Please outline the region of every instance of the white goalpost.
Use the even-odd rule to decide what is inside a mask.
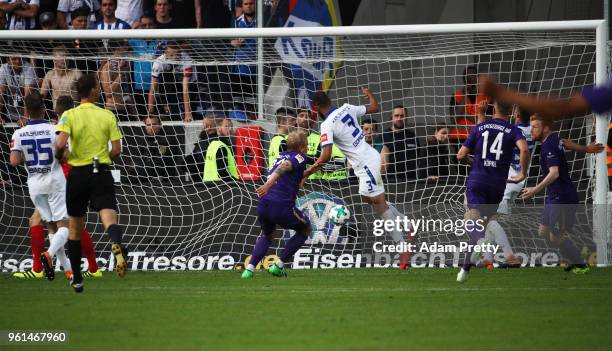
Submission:
[[[102,86],[100,105],[115,111],[124,136],[122,158],[115,165],[121,222],[135,269],[232,269],[240,266],[250,252],[260,231],[256,217],[257,197],[253,191],[264,179],[271,139],[277,132],[277,111],[281,106],[295,111],[309,108],[309,93],[324,87],[337,105],[366,103],[358,88],[368,85],[381,102],[381,112],[370,116],[375,129],[371,143],[389,146],[385,182],[387,198],[410,218],[463,219],[463,192],[468,169],[453,159],[462,136],[451,135],[450,141],[437,141],[433,135],[445,128],[453,134],[460,118],[451,105],[451,98],[464,84],[465,67],[497,76],[499,82],[526,93],[563,98],[580,92],[583,86],[607,84],[610,65],[607,22],[603,20],[578,21],[375,26],[230,29],[0,31],[0,61],[9,66],[12,58],[19,58],[21,69],[30,69],[37,77],[7,82],[0,110],[4,122],[0,127],[0,271],[16,270],[28,264],[29,252],[28,219],[33,210],[23,172],[7,165],[10,138],[21,119],[25,89],[45,90],[50,119],[58,95],[74,95],[74,91],[52,91],[43,77],[61,60],[68,68],[98,75]],[[296,202],[310,217],[316,230],[296,259],[296,268],[385,267],[397,262],[398,256],[373,253],[372,212],[359,197],[355,177],[340,154],[325,175],[309,181]],[[612,258],[611,225],[608,220],[606,152],[593,156],[568,153],[571,176],[578,189],[581,204],[575,245],[592,255],[591,263],[606,267]],[[516,211],[500,219],[516,252],[520,253],[524,265],[546,265],[545,254],[558,251],[536,235],[544,194],[540,194],[532,201],[516,201]],[[230,138],[240,178],[203,181],[205,150],[211,126],[203,126],[202,118],[216,124],[223,115],[231,117],[235,132]],[[580,116],[555,123],[561,138],[570,138],[580,143],[607,143],[609,114]],[[382,136],[391,125],[391,113],[396,105],[403,105],[408,115],[405,126],[415,138],[400,140]],[[108,241],[90,213],[88,222],[103,266],[110,258]],[[463,240],[454,233],[427,229],[415,240],[451,244]],[[331,206],[341,203],[349,207],[353,216],[345,226],[334,226],[327,214]],[[458,256],[416,256],[414,264],[447,266],[459,262]],[[531,162],[528,185],[541,177],[537,160]],[[283,232],[274,248],[277,253],[291,233]],[[241,38],[241,50],[230,45],[230,40]],[[311,121],[310,132],[318,132],[319,121]]]

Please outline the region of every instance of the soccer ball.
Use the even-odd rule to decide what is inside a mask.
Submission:
[[[349,218],[350,216],[350,212],[346,206],[342,205],[334,205],[330,210],[329,216],[333,223],[337,225],[341,225],[345,223]]]

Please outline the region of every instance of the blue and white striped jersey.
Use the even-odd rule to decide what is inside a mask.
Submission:
[[[22,17],[14,14],[14,13],[7,13],[7,29],[12,30],[31,30],[36,28],[36,16],[29,18]],[[27,5],[39,7],[40,5],[39,0],[23,0]],[[0,3],[6,3],[10,4],[16,1],[14,0],[0,0]]]
[[[103,19],[96,21],[94,25],[93,24],[92,29],[105,30],[116,30],[131,29],[131,26],[126,22],[122,20],[117,18],[115,22],[111,23],[105,23]]]

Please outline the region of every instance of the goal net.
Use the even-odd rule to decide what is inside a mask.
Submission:
[[[102,83],[99,104],[116,113],[123,135],[121,159],[114,164],[120,217],[130,255],[130,266],[137,269],[240,269],[261,232],[256,217],[257,197],[254,190],[263,183],[271,153],[287,125],[298,125],[312,133],[310,158],[316,158],[320,120],[309,108],[313,91],[324,88],[336,105],[367,103],[359,88],[368,86],[381,103],[381,112],[360,118],[366,140],[383,153],[386,198],[411,219],[451,221],[463,220],[465,183],[469,169],[454,158],[475,118],[473,101],[488,100],[471,90],[476,74],[493,74],[504,84],[523,92],[564,98],[595,82],[596,56],[595,26],[566,24],[555,29],[509,31],[494,24],[469,30],[460,25],[444,30],[437,26],[413,27],[387,27],[388,35],[357,27],[330,34],[303,29],[178,31],[150,30],[91,32],[78,36],[72,31],[54,35],[11,33],[0,41],[2,109],[0,172],[0,268],[4,271],[22,269],[30,264],[28,220],[32,212],[23,166],[13,169],[9,164],[9,142],[23,115],[23,95],[37,89],[46,97],[48,119],[55,119],[59,96],[68,95],[79,101],[72,85],[79,73],[96,73]],[[334,150],[331,163],[308,182],[298,196],[297,205],[307,213],[313,225],[313,233],[294,259],[294,268],[385,267],[398,264],[397,253],[375,253],[375,242],[392,243],[392,238],[375,236],[375,216],[359,195],[357,180],[342,153]],[[558,249],[537,236],[544,198],[543,192],[530,201],[511,201],[512,212],[499,218],[522,265],[555,265],[559,263]],[[608,242],[594,235],[595,167],[606,167],[593,156],[567,152],[571,175],[581,197],[572,239],[586,257],[596,252],[596,242]],[[554,125],[560,136],[582,144],[594,142],[596,117],[586,114]],[[458,244],[466,238],[460,227],[438,227],[420,228],[414,243]],[[101,266],[113,268],[109,242],[95,213],[87,215],[87,227],[92,233]],[[216,172],[204,172],[209,144],[220,137],[229,146],[234,162],[215,163]],[[452,265],[460,262],[458,253],[419,253],[412,256],[413,266]],[[328,210],[335,204],[345,204],[352,215],[343,227],[332,223]],[[532,154],[527,187],[541,180],[537,145]],[[280,231],[269,255],[279,254],[292,231]],[[491,118],[492,104],[484,112]],[[521,111],[526,121],[530,111]],[[263,49],[257,50],[259,38]]]

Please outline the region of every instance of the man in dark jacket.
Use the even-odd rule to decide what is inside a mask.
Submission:
[[[389,148],[389,165],[387,175],[396,177],[398,179],[416,179],[418,168],[419,144],[416,136],[406,125],[407,112],[403,105],[396,105],[392,111],[392,126],[383,135],[383,144]]]

